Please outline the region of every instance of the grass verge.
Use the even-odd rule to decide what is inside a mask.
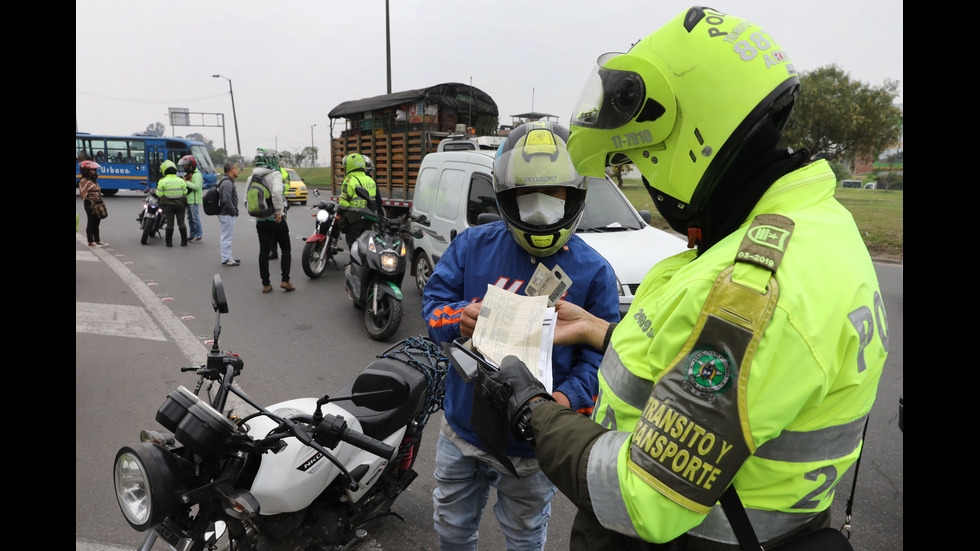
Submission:
[[[903,262],[903,231],[904,191],[896,191],[851,189],[837,188],[835,196],[840,203],[850,211],[855,220],[870,253],[873,258],[899,262]],[[637,210],[647,210],[651,212],[651,225],[667,231],[673,231],[657,211],[649,195],[639,179],[625,178],[622,190]],[[297,171],[309,187],[330,188],[331,176],[330,168],[298,168]],[[244,181],[251,172],[251,168],[242,169],[239,180]]]

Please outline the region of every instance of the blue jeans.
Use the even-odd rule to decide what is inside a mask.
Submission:
[[[232,239],[235,227],[236,217],[231,215],[217,215],[221,225],[220,248],[221,258],[222,262],[227,261],[232,259]]]
[[[199,210],[199,204],[189,203],[187,206],[187,214],[189,234],[188,238],[198,238],[203,237],[203,230]]]
[[[465,455],[441,433],[437,444],[435,476],[437,487],[433,492],[434,528],[438,535],[441,550],[476,550],[481,516],[489,497],[491,485],[497,489],[497,501],[493,508],[507,543],[507,550],[544,550],[551,507],[550,503],[557,489],[541,471],[519,479],[498,470],[481,460]]]

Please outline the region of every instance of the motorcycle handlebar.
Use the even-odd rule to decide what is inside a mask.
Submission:
[[[387,444],[364,434],[345,428],[340,436],[342,440],[361,449],[386,459],[390,459],[394,453],[394,448]]]

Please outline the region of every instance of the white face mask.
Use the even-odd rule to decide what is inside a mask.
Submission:
[[[518,196],[516,200],[519,209],[521,220],[527,223],[538,225],[550,225],[560,220],[564,214],[565,206],[565,201],[542,193],[532,193]]]

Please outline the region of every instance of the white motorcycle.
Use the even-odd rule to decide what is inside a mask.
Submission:
[[[263,409],[231,384],[244,368],[241,357],[218,348],[220,314],[228,312],[221,278],[215,274],[212,286],[212,304],[216,313],[214,342],[205,366],[180,368],[200,376],[193,392],[182,386],[171,392],[157,412],[156,419],[168,432],[142,430],[139,444],[122,447],[116,454],[113,470],[116,499],[129,525],[147,535],[137,549],[147,551],[160,539],[176,551],[216,550],[227,532],[227,549],[256,551],[301,549],[344,550],[365,536],[364,523],[390,513],[393,502],[418,476],[413,468],[425,423],[431,414],[441,408],[448,360],[439,346],[423,337],[408,338],[389,348],[332,397],[292,399]],[[257,411],[249,415],[224,410],[230,394],[235,394]],[[208,396],[215,386],[213,400],[197,396],[206,380]]]

